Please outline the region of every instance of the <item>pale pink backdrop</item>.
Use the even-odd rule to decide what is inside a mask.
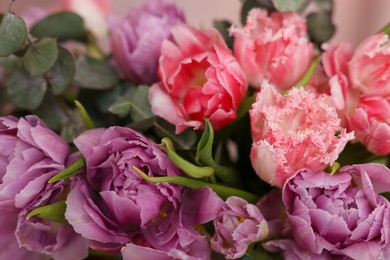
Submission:
[[[377,32],[386,24],[390,21],[390,0],[335,0],[335,8],[334,21],[337,26],[337,32],[332,39],[333,44],[342,41],[349,41],[355,46],[363,39]],[[176,0],[177,4],[183,8],[188,18],[188,22],[193,25],[199,27],[203,27],[211,25],[213,19],[228,19],[239,25],[239,12],[241,4],[240,0]],[[52,5],[58,2],[58,0],[17,0],[14,4],[14,11],[19,12],[27,6],[38,5]],[[126,13],[128,9],[135,5],[142,3],[144,0],[113,0],[114,10],[119,13]],[[0,0],[0,11],[7,10],[10,0]]]

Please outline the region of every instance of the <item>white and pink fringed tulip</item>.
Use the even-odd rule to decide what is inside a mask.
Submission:
[[[251,129],[253,143],[250,155],[253,168],[260,178],[274,186],[282,187],[288,177],[294,174],[299,169],[306,168],[316,171],[324,170],[329,165],[334,163],[347,143],[354,138],[354,133],[347,133],[346,129],[340,126],[341,121],[337,113],[336,107],[330,96],[324,94],[318,95],[312,91],[308,91],[303,88],[293,89],[285,96],[281,95],[273,85],[264,82],[250,111]]]

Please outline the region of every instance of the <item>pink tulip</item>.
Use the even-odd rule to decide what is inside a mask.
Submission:
[[[150,90],[149,97],[153,112],[176,126],[177,134],[189,127],[196,129],[203,128],[205,117],[209,119],[215,130],[222,128],[236,118],[236,112],[240,104],[246,95],[247,87],[247,81],[237,61],[231,53],[219,32],[212,28],[200,30],[184,24],[172,28],[172,40],[165,40],[162,45],[162,54],[159,61],[159,74],[161,82],[153,85]]]
[[[390,96],[390,44],[388,35],[382,33],[370,37],[361,43],[357,48],[353,56],[348,65],[349,69],[349,74],[351,82],[352,88],[356,89],[363,94],[369,94],[385,96]]]
[[[390,153],[390,69],[389,65],[390,53],[390,45],[388,42],[388,37],[384,34],[377,34],[363,41],[354,53],[347,44],[343,43],[336,46],[328,47],[323,56],[322,61],[326,75],[329,77],[329,83],[332,97],[334,98],[336,105],[343,118],[343,124],[347,129],[355,131],[356,139],[365,145],[369,151],[379,155],[385,155]]]
[[[235,39],[234,48],[234,52],[240,64],[245,72],[252,87],[259,88],[263,80],[268,80],[278,88],[284,90],[289,89],[300,80],[310,65],[312,58],[313,47],[306,37],[307,30],[305,20],[296,13],[283,13],[275,12],[269,15],[266,11],[259,9],[252,9],[249,14],[244,28],[240,29],[236,28],[231,31]]]
[[[301,168],[308,168],[315,171],[324,170],[329,164],[333,164],[348,141],[352,140],[354,135],[340,126],[340,119],[337,114],[336,108],[331,98],[326,95],[318,95],[302,88],[298,89],[293,89],[285,96],[280,95],[274,86],[264,83],[261,90],[257,95],[256,101],[250,110],[251,128],[253,143],[250,156],[253,167],[259,177],[274,186],[282,187],[286,179]]]

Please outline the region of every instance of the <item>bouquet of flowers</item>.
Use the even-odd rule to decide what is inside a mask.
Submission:
[[[327,44],[334,31],[331,0],[242,0],[242,25],[223,20],[214,21],[213,27],[197,28],[187,23],[185,13],[171,0],[146,0],[123,16],[112,12],[110,0],[61,0],[60,4],[47,8],[30,7],[19,13],[13,12],[12,1],[8,10],[0,10],[0,211],[0,259],[249,259],[390,259],[390,57],[389,26],[361,42],[355,50],[346,42],[335,45]]]

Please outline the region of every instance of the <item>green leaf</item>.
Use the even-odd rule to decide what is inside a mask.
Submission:
[[[156,123],[157,121],[157,116],[152,116],[152,117],[144,119],[140,121],[134,122],[125,126],[127,127],[140,132],[145,132],[152,128]]]
[[[56,99],[51,92],[47,91],[43,100],[39,107],[33,111],[33,113],[40,117],[47,125],[50,128],[56,131],[60,131],[63,125],[66,121],[68,119],[68,115],[69,111],[65,111],[66,108],[59,103],[60,101],[56,100]]]
[[[230,49],[233,49],[234,38],[229,33],[229,28],[231,27],[232,23],[228,21],[224,20],[217,20],[213,21],[213,26],[220,32],[224,39]]]
[[[307,16],[308,32],[312,41],[319,45],[327,41],[331,38],[335,31],[335,27],[332,22],[331,17],[329,14],[321,13],[312,13]]]
[[[75,63],[73,57],[67,50],[63,48],[59,48],[59,53],[58,58],[54,65],[51,69],[46,75],[46,77],[50,83],[52,90],[53,94],[56,95],[62,94],[66,89],[73,81],[75,74]]]
[[[95,127],[93,122],[91,118],[85,108],[79,101],[75,100],[75,104],[79,111],[82,118],[87,129],[94,129]]]
[[[317,6],[321,11],[322,12],[331,13],[333,10],[333,0],[315,0],[315,2]]]
[[[37,23],[31,28],[30,33],[37,38],[50,37],[59,39],[57,41],[74,40],[85,41],[86,37],[86,33],[83,20],[80,16],[75,13],[71,12],[60,12],[49,16],[42,20]]]
[[[207,118],[205,121],[205,129],[198,144],[197,149],[196,158],[196,162],[205,165],[214,165],[215,163],[213,159],[212,150],[213,143],[214,137],[214,132],[212,127],[211,124]]]
[[[58,58],[59,52],[56,40],[52,38],[44,38],[33,43],[33,45],[29,47],[26,53],[23,58],[23,62],[25,67],[30,73],[33,76],[38,76],[42,75],[50,70],[53,66]]]
[[[54,176],[50,179],[49,179],[48,183],[52,183],[57,181],[67,179],[79,173],[81,168],[83,168],[85,165],[85,161],[83,157],[81,155],[78,159],[65,169],[60,172]]]
[[[303,9],[303,8],[307,6],[307,4],[311,1],[305,0],[272,0],[273,3],[276,9],[281,12],[286,12],[291,11],[296,12]]]
[[[390,192],[383,192],[385,193],[381,193],[380,195],[384,196],[389,202],[390,200]]]
[[[132,118],[135,122],[154,116],[154,114],[152,113],[150,104],[148,99],[149,87],[145,85],[141,85],[137,87],[131,100],[131,107],[130,114]]]
[[[68,223],[64,216],[66,209],[66,205],[65,201],[60,201],[55,203],[37,208],[32,211],[27,215],[27,219],[32,218],[30,217],[36,216],[42,219],[51,221],[63,224],[67,224]]]
[[[18,17],[11,13],[7,12],[3,17],[1,21],[0,28],[0,57],[8,56],[17,51],[24,46],[26,41],[27,33],[26,25],[22,18]]]
[[[96,95],[96,103],[99,108],[100,111],[104,113],[109,112],[109,108],[116,102],[120,100],[130,100],[133,96],[136,89],[136,86],[135,86],[129,82],[121,82],[113,88],[107,90],[99,91]]]
[[[26,70],[19,70],[12,74],[8,84],[8,94],[15,104],[21,108],[26,109],[33,110],[37,108],[41,104],[47,90],[47,84],[43,77],[34,77],[30,76]]]
[[[197,147],[197,151],[195,160],[202,165],[209,166],[215,171],[215,175],[223,182],[231,186],[240,186],[241,182],[239,177],[236,172],[232,168],[225,166],[220,165],[216,163],[213,157],[213,152],[212,152],[214,137],[214,132],[211,123],[206,119],[205,121],[206,127],[200,140]]]
[[[389,23],[383,27],[380,31],[380,34],[382,32],[388,35],[389,37],[390,35],[390,23]]]
[[[163,138],[161,142],[162,142],[162,149],[167,153],[169,157],[174,163],[177,167],[181,169],[184,173],[193,178],[199,179],[201,178],[210,177],[214,174],[214,170],[210,167],[206,166],[197,166],[191,163],[180,156],[176,153],[172,142],[169,138]]]
[[[237,111],[237,113],[235,121],[237,121],[241,119],[242,117],[246,115],[251,108],[256,99],[256,95],[252,95],[250,96],[245,98],[240,105]]]
[[[0,57],[0,66],[1,68],[6,70],[7,72],[11,74],[12,73],[21,67],[21,59],[14,55],[9,55],[11,56],[4,57]]]
[[[60,134],[63,139],[70,143],[72,143],[74,139],[78,136],[83,132],[87,130],[84,123],[82,118],[78,109],[68,109],[66,112],[66,116],[67,117],[63,116],[64,121],[61,128]]]
[[[118,117],[123,117],[127,115],[129,113],[131,106],[132,108],[132,104],[129,100],[125,99],[124,99],[114,102],[108,109],[108,111],[113,114],[120,116]]]
[[[80,56],[76,61],[76,71],[75,80],[76,84],[83,88],[90,89],[100,90],[109,89],[117,85],[119,78],[114,69],[107,61],[103,60],[97,60],[90,57]]]

